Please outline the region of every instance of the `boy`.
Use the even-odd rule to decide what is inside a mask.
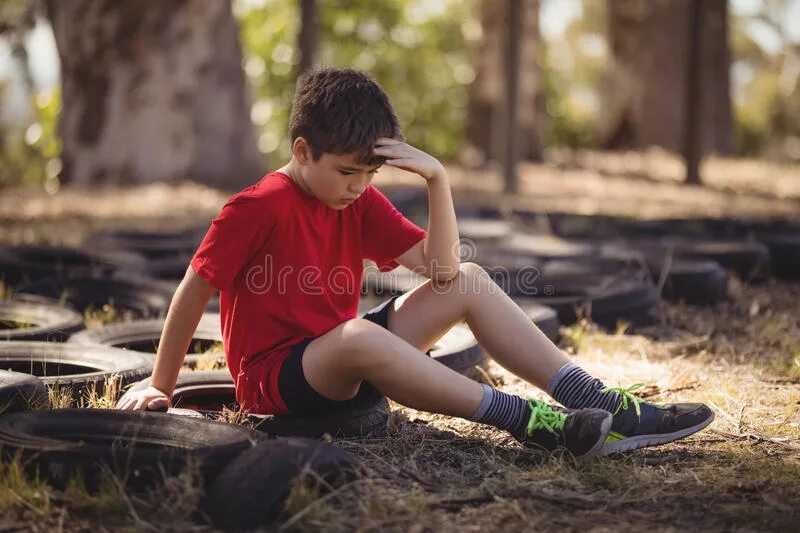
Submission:
[[[652,405],[632,396],[629,389],[608,389],[566,358],[476,264],[459,262],[459,239],[450,188],[444,166],[433,157],[402,142],[397,119],[385,93],[365,74],[349,69],[328,69],[311,72],[299,80],[290,122],[293,155],[289,163],[229,199],[207,233],[171,303],[158,351],[151,387],[125,398],[118,407],[125,409],[157,409],[167,406],[184,356],[207,300],[218,289],[227,364],[234,378],[238,403],[248,412],[320,416],[382,394],[411,408],[460,417],[506,430],[522,442],[551,450],[562,446],[578,457],[626,450],[675,440],[700,430],[713,420],[713,414],[704,404]],[[568,409],[510,395],[474,381],[434,361],[424,354],[451,326],[465,319],[478,339],[497,362],[521,378],[543,389]],[[427,233],[408,220],[369,182],[383,162],[419,175],[427,182],[430,213]],[[411,292],[389,300],[360,319],[356,319],[364,257],[375,261],[383,272],[402,265],[431,279]]]

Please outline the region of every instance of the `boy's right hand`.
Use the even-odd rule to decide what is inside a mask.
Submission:
[[[153,410],[166,411],[170,405],[170,399],[160,390],[151,386],[149,386],[144,389],[137,391],[130,391],[122,396],[117,403],[116,408],[123,410]]]

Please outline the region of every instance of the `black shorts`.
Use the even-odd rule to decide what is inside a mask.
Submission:
[[[345,401],[337,401],[326,398],[313,389],[307,381],[302,371],[302,359],[306,348],[315,338],[309,338],[295,345],[291,350],[289,355],[282,364],[278,376],[278,391],[290,412],[294,415],[308,417],[322,417],[334,412],[367,406],[375,403],[383,398],[383,394],[367,381],[362,382],[355,397]],[[395,296],[366,313],[362,318],[370,321],[388,330],[388,313],[397,297]]]

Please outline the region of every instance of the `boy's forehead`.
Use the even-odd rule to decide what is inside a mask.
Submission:
[[[364,161],[364,153],[360,152],[351,152],[353,153],[337,154],[327,154],[335,165],[345,167],[362,170],[371,170],[382,163],[382,161]]]

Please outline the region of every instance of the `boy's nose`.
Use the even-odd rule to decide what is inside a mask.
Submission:
[[[355,182],[351,183],[349,187],[348,186],[349,191],[353,194],[360,195],[367,187],[369,183],[371,176],[368,175],[363,178]]]

